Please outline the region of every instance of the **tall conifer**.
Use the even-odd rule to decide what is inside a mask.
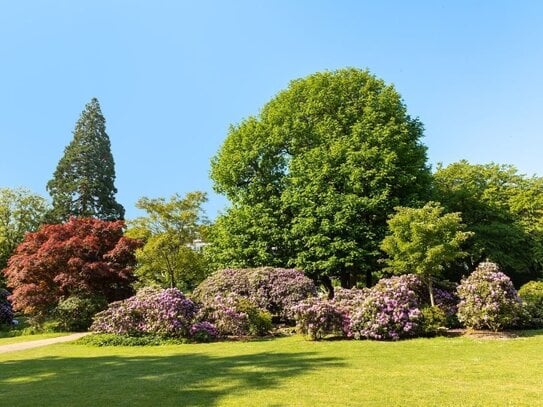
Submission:
[[[67,220],[70,216],[85,217],[94,217],[105,220],[113,220],[124,219],[124,207],[115,200],[116,189],[114,185],[115,175],[114,162],[111,150],[110,140],[105,130],[105,119],[102,114],[98,100],[94,98],[86,106],[75,126],[73,141],[65,148],[64,155],[59,162],[51,180],[47,183],[47,189],[53,199],[53,208],[50,214],[50,221],[61,222]]]

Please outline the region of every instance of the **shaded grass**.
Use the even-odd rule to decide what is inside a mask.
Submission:
[[[100,348],[74,344],[61,344],[8,354],[0,355],[0,400],[9,400],[18,406],[50,405],[61,406],[158,406],[404,406],[408,405],[465,406],[535,406],[543,404],[543,331],[534,331],[528,337],[506,340],[478,340],[467,338],[448,338],[420,339],[398,342],[344,341],[307,342],[298,336],[265,341],[181,345],[173,346]]]

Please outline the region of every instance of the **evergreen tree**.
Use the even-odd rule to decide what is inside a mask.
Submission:
[[[117,191],[114,185],[115,176],[114,161],[111,152],[110,141],[105,129],[105,119],[102,114],[98,100],[94,98],[85,107],[75,127],[73,141],[65,148],[64,155],[59,162],[52,178],[47,184],[47,188],[53,200],[53,207],[48,220],[55,222],[61,222],[67,220],[70,216],[85,217],[94,217],[105,220],[113,220],[124,219],[124,209],[121,204],[117,203],[114,196]]]

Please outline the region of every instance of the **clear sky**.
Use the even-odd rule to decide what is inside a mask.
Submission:
[[[111,0],[77,1],[0,0],[0,187],[24,187],[47,197],[45,187],[72,136],[73,128],[86,103],[97,96],[104,114],[116,164],[118,199],[126,208],[128,219],[140,214],[133,205],[140,196],[157,197],[198,190],[209,191],[208,214],[212,219],[227,201],[212,192],[208,162],[221,146],[230,125],[258,112],[261,107],[292,80],[316,72],[349,66],[366,68],[387,82],[395,84],[412,116],[417,116],[425,125],[425,138],[430,162],[447,164],[464,158],[473,163],[495,162],[513,164],[525,173],[543,176],[543,2],[535,0],[397,1],[286,0],[252,1]]]

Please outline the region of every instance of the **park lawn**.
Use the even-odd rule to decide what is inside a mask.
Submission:
[[[5,345],[16,343],[33,341],[69,335],[69,333],[45,333],[28,335],[10,336],[2,337],[0,332],[0,346]]]
[[[47,405],[58,406],[352,406],[543,406],[543,331],[533,331],[529,336],[515,339],[478,340],[467,338],[447,338],[419,339],[396,342],[350,341],[309,342],[298,336],[250,342],[226,342],[148,347],[93,347],[71,343],[60,344],[18,352],[0,354],[0,400],[7,405],[26,406]]]

